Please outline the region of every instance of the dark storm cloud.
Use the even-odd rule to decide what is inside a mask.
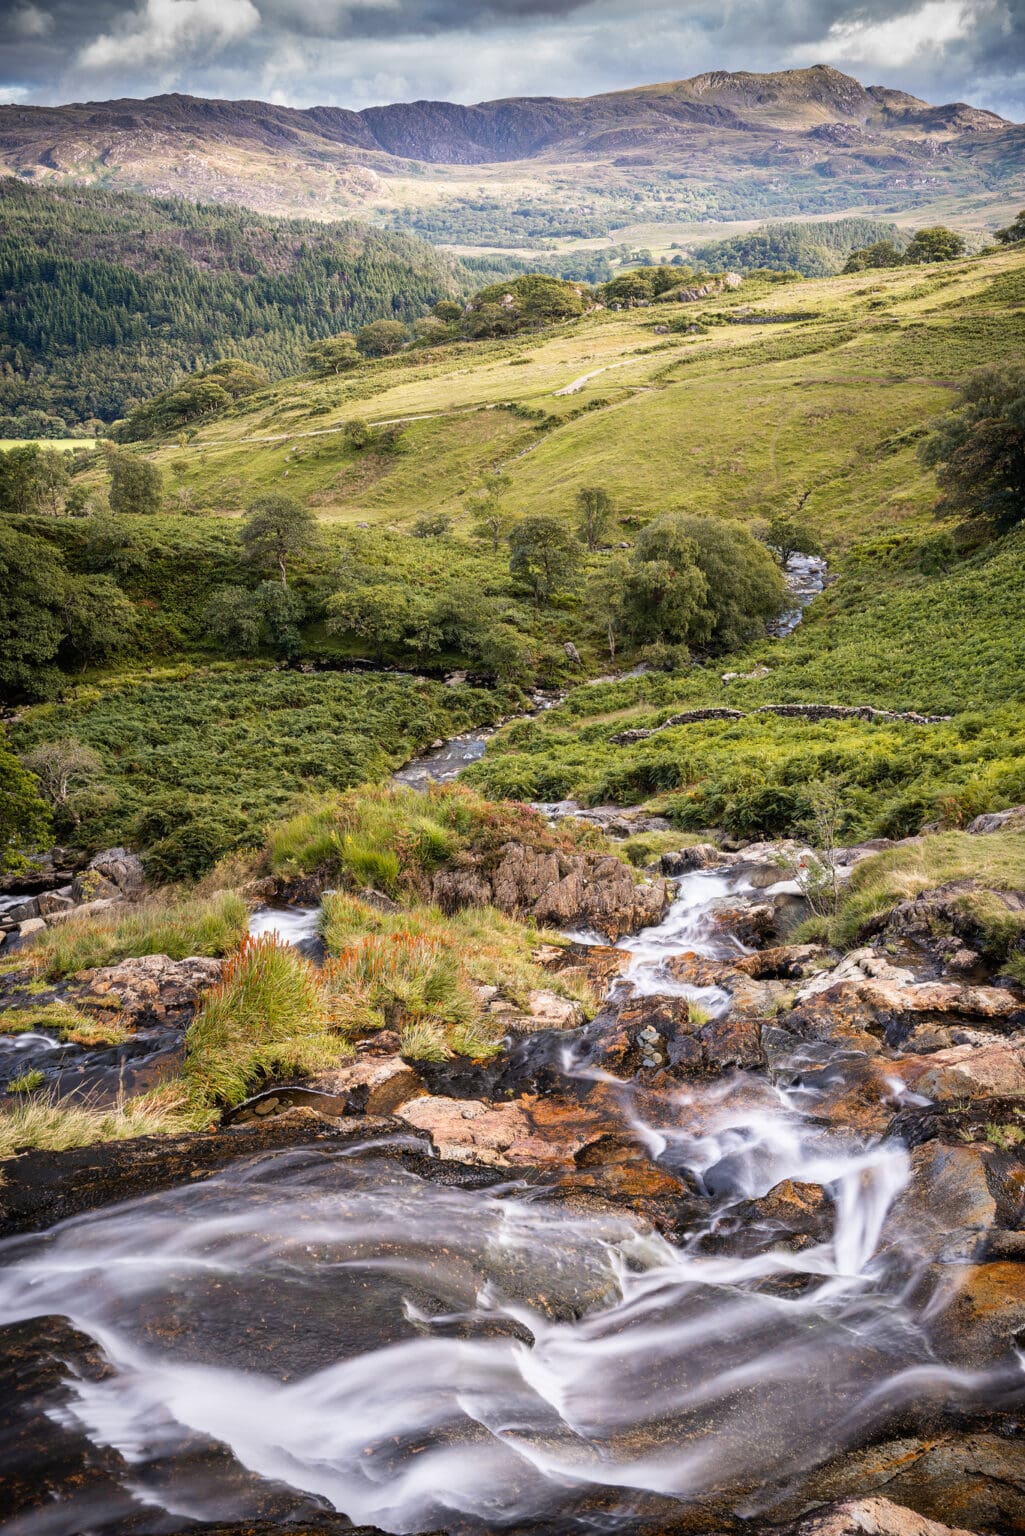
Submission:
[[[827,61],[867,82],[898,86],[938,102],[960,98],[1025,118],[1025,0],[647,0],[358,0],[67,0],[0,0],[0,91],[8,100],[53,101],[179,89],[209,95],[261,97],[303,105],[329,101],[350,105],[427,96],[468,101],[513,94],[582,94],[691,75],[713,68],[767,70]]]

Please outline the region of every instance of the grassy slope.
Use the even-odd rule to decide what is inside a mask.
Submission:
[[[1009,252],[942,267],[902,270],[766,288],[750,284],[728,299],[589,317],[536,337],[446,348],[429,355],[389,360],[351,379],[289,381],[234,416],[207,424],[184,452],[187,477],[202,502],[229,507],[255,483],[314,496],[323,515],[348,521],[404,521],[423,509],[463,513],[462,496],[479,474],[504,463],[514,481],[507,501],[513,512],[570,510],[577,486],[598,480],[616,493],[623,508],[651,513],[667,505],[703,506],[748,517],[813,486],[808,512],[825,533],[845,544],[885,520],[901,523],[933,502],[932,482],[919,470],[911,442],[903,447],[893,438],[947,405],[952,382],[993,355],[1015,355],[1025,340],[1025,284],[1020,253]],[[339,434],[354,415],[376,422],[408,419],[403,454],[363,479]],[[654,328],[680,318],[746,310],[809,317],[799,323],[716,325],[706,337],[659,337]],[[546,427],[488,408],[508,403],[545,413]],[[604,370],[569,397],[555,392],[599,368]],[[169,446],[158,458],[181,459],[183,450]],[[986,291],[1002,277],[1004,291],[992,299]]]
[[[1025,723],[1019,706],[1025,630],[1018,544],[1012,539],[927,578],[919,568],[919,545],[936,535],[934,480],[919,465],[915,448],[927,421],[951,402],[953,383],[983,361],[1020,358],[1025,337],[1025,265],[1019,249],[954,264],[762,288],[750,283],[729,299],[588,317],[535,337],[451,347],[372,365],[350,380],[289,380],[234,413],[206,424],[186,449],[170,444],[152,451],[159,463],[177,465],[199,504],[229,519],[256,490],[285,489],[308,499],[337,534],[356,522],[391,531],[393,559],[412,570],[460,570],[468,581],[501,581],[501,560],[473,556],[460,537],[471,525],[469,494],[494,467],[506,467],[509,512],[570,514],[580,485],[603,483],[615,493],[627,540],[639,520],[676,506],[756,522],[810,492],[804,513],[826,542],[837,581],[788,642],[765,642],[744,659],[575,693],[544,721],[510,728],[474,774],[493,791],[525,796],[636,799],[668,791],[687,826],[715,819],[747,831],[784,830],[803,814],[799,788],[808,778],[841,777],[852,831],[908,831],[936,814],[954,818],[1025,797]],[[791,700],[863,703],[941,713],[983,712],[983,720],[931,727],[793,722],[768,718],[672,730],[635,747],[611,748],[607,739],[625,726],[652,725],[687,705],[728,702],[742,708]],[[396,454],[358,453],[344,444],[343,425],[356,414],[376,422],[411,418]],[[592,672],[605,667],[585,596],[547,621],[552,639],[574,639]],[[710,319],[749,310],[807,317],[779,324],[713,323],[705,336],[661,337],[654,328],[680,316]],[[402,536],[425,510],[451,513],[457,537],[427,546]],[[750,661],[770,665],[769,678],[723,690],[719,674]],[[61,727],[91,733],[89,708],[59,714]],[[570,396],[555,392],[600,367],[607,370]],[[780,789],[773,805],[751,808],[753,794]]]

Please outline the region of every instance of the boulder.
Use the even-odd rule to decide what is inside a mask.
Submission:
[[[87,871],[95,871],[119,891],[126,899],[137,900],[144,894],[146,882],[144,869],[140,857],[121,846],[99,852],[89,863]]]
[[[984,1046],[965,1044],[939,1050],[925,1057],[907,1058],[896,1067],[904,1081],[918,1093],[930,1099],[945,1102],[969,1100],[982,1097],[1025,1098],[1025,1044],[1000,1041]]]
[[[47,924],[42,918],[35,916],[21,922],[18,930],[19,938],[22,942],[30,939],[46,930]]]
[[[546,1126],[543,1131],[536,1127],[524,1102],[504,1104],[432,1096],[414,1099],[397,1109],[397,1119],[429,1135],[440,1157],[448,1160],[494,1166],[570,1164],[583,1139],[582,1131],[565,1143],[551,1139]]]
[[[734,964],[734,969],[758,980],[793,980],[802,979],[823,961],[828,952],[822,946],[815,944],[778,946],[739,958]]]
[[[638,881],[631,869],[612,855],[564,853],[560,850],[540,850],[514,842],[501,849],[501,860],[491,879],[493,905],[510,915],[532,915],[539,923],[562,929],[582,928],[601,932],[612,944],[619,936],[657,923],[667,910],[671,896],[665,880]]]
[[[532,1030],[553,1029],[570,1029],[578,1027],[583,1021],[583,1011],[579,1003],[546,989],[539,989],[529,993],[526,1017]],[[519,1025],[523,1028],[523,1015]]]
[[[204,992],[221,979],[223,961],[206,957],[191,957],[178,961],[159,954],[124,960],[115,965],[76,973],[69,985],[69,996],[80,1005],[116,1009],[123,1024],[130,1028],[161,1024],[183,1025],[191,1019]]]
[[[80,904],[51,913],[49,919],[50,923],[57,923],[69,920],[75,921],[88,919],[106,914],[115,908],[120,903],[120,897],[112,898],[104,898]]]
[[[786,1536],[972,1536],[968,1531],[928,1519],[915,1511],[881,1496],[867,1496],[844,1500],[813,1511],[786,1529]]]
[[[1004,830],[1017,830],[1025,828],[1025,805],[1019,805],[1002,811],[980,815],[968,824],[966,831],[973,835],[985,835]]]
[[[60,894],[56,892],[47,892],[37,898],[38,914],[45,918],[51,918],[54,914],[72,909],[75,905],[73,897]]]
[[[315,1090],[330,1095],[347,1104],[346,1112],[378,1116],[391,1116],[401,1107],[426,1092],[423,1081],[413,1067],[398,1054],[387,1055],[365,1054],[317,1077],[310,1086]]]
[[[38,898],[32,897],[20,902],[16,905],[7,908],[5,915],[8,921],[17,926],[40,916],[41,912]]]
[[[677,877],[690,872],[720,867],[733,862],[733,856],[726,854],[710,843],[700,843],[675,851],[664,853],[661,857],[661,872],[668,877]]]
[[[736,862],[737,869],[755,889],[766,889],[786,879],[796,878],[803,864],[816,857],[813,851],[806,846],[792,840],[754,842],[743,847]]]
[[[90,904],[100,901],[112,901],[121,899],[122,893],[119,887],[97,870],[87,869],[75,875],[72,885],[73,897],[77,904]]]

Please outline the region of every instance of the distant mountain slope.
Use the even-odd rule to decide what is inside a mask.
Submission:
[[[51,107],[0,106],[0,164],[28,179],[64,178],[323,218],[347,213],[423,233],[433,240],[472,246],[530,244],[567,235],[588,238],[643,221],[785,217],[954,197],[977,206],[1025,194],[1025,128],[963,103],[934,106],[897,90],[865,86],[833,68],[817,67],[774,74],[717,73],[588,98],[514,98],[471,105],[424,101],[352,111],[331,105],[300,110],[254,101],[212,101],[178,95]]]
[[[263,366],[274,378],[297,371],[308,342],[383,317],[413,320],[440,298],[480,286],[480,278],[443,253],[409,237],[369,229],[364,225],[272,220],[248,211],[68,186],[30,187],[8,177],[0,181],[0,416],[41,408],[72,422],[91,417],[112,421],[140,400],[175,383],[185,372],[230,354]]]

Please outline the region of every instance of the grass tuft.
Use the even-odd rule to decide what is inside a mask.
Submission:
[[[41,933],[31,946],[18,954],[42,977],[51,982],[83,970],[112,965],[124,959],[162,953],[177,961],[192,956],[221,956],[232,952],[248,933],[248,907],[237,892],[221,891],[213,896],[149,902],[101,915],[71,916]]]
[[[209,992],[188,1031],[184,1079],[196,1104],[237,1104],[263,1079],[304,1074],[330,1068],[351,1050],[333,1027],[315,969],[292,949],[267,936],[256,940],[247,938],[226,966],[221,982]]]

